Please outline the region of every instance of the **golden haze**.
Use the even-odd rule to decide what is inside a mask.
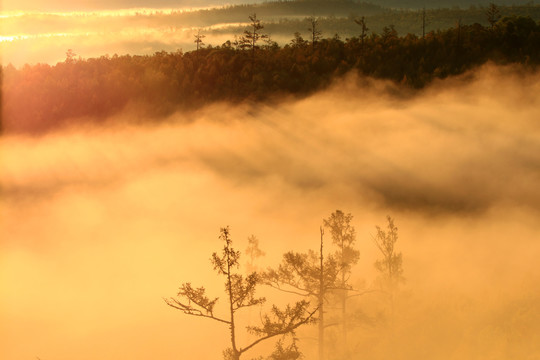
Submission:
[[[539,256],[540,165],[540,76],[520,74],[509,68],[486,67],[459,80],[441,80],[416,97],[401,98],[388,94],[389,84],[375,81],[360,87],[354,76],[305,100],[283,102],[278,108],[214,105],[189,115],[176,114],[160,125],[128,125],[129,113],[110,120],[111,126],[64,130],[37,137],[19,135],[1,137],[0,317],[1,358],[80,359],[219,358],[228,338],[226,327],[184,315],[166,306],[161,297],[172,296],[182,281],[207,285],[211,294],[219,295],[224,288],[209,266],[209,255],[221,247],[218,238],[219,228],[229,224],[237,249],[244,250],[249,234],[257,235],[266,254],[264,266],[276,265],[282,253],[289,250],[304,251],[317,246],[319,224],[336,208],[353,213],[361,259],[353,274],[369,286],[374,280],[373,262],[379,257],[371,237],[377,225],[384,226],[386,213],[392,215],[399,229],[398,249],[403,252],[406,283],[401,294],[394,342],[390,348],[381,327],[360,326],[350,338],[359,359],[379,359],[391,350],[397,359],[533,359],[540,356]],[[372,316],[380,306],[373,298],[363,297],[354,305]],[[300,343],[310,359],[312,345],[307,338]],[[309,338],[314,329],[305,328],[299,336]]]

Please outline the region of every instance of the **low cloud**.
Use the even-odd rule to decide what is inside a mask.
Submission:
[[[123,357],[140,358],[190,356],[217,358],[226,343],[226,329],[187,318],[163,305],[160,297],[172,295],[181,281],[208,284],[216,294],[223,288],[213,277],[207,257],[219,247],[217,237],[220,226],[230,225],[239,251],[245,247],[248,234],[256,234],[268,255],[264,265],[274,265],[282,253],[292,249],[303,251],[316,246],[318,226],[335,208],[354,213],[361,259],[353,276],[369,284],[374,280],[373,263],[378,255],[371,239],[376,224],[383,226],[386,213],[393,215],[400,230],[399,248],[403,253],[407,283],[404,288],[413,306],[403,312],[398,331],[403,358],[418,358],[422,347],[435,358],[450,359],[449,353],[475,359],[474,347],[488,349],[494,359],[519,348],[516,344],[496,345],[502,338],[513,339],[522,331],[534,331],[521,338],[521,349],[533,349],[535,325],[519,317],[519,308],[539,316],[533,300],[539,296],[531,287],[540,277],[537,267],[540,199],[537,188],[540,178],[540,75],[508,67],[486,66],[461,78],[442,80],[417,95],[399,94],[393,84],[350,77],[304,100],[287,100],[275,107],[217,104],[189,114],[175,114],[159,124],[133,125],[128,113],[108,120],[108,126],[61,130],[37,137],[18,135],[2,137],[0,261],[3,353],[9,358],[19,357],[105,359]],[[383,355],[383,341],[359,330],[355,338],[364,348],[365,359]],[[356,305],[365,311],[375,313],[380,303],[365,298]],[[203,346],[205,332],[225,341],[214,349]],[[515,333],[496,332],[497,326],[510,326]],[[477,330],[485,331],[475,341],[466,338]],[[437,315],[438,325],[428,318]],[[55,329],[39,332],[27,329]]]
[[[23,3],[12,0],[4,0],[2,6],[3,11],[25,10],[28,11],[88,11],[93,10],[116,9],[143,8],[148,6],[148,1],[142,0],[115,0],[111,1],[99,0],[95,0],[91,2],[74,3],[66,0],[57,0],[45,3],[37,0],[28,0]],[[229,1],[199,0],[158,0],[152,2],[152,6],[156,8],[173,8],[211,6],[217,6],[231,4],[246,3],[234,0]],[[249,1],[247,3],[255,3],[258,1]]]

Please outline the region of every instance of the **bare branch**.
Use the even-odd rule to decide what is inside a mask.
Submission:
[[[283,288],[278,285],[274,285],[274,283],[264,283],[267,285],[271,287],[280,291],[297,295],[302,296],[307,296],[312,295],[308,292],[303,293],[291,290],[288,290]],[[304,289],[300,289],[298,290],[303,290],[305,291]]]
[[[272,318],[267,314],[264,318],[262,327],[248,327],[248,331],[249,331],[255,334],[264,335],[249,345],[239,350],[241,354],[259,343],[270,338],[280,335],[295,333],[294,332],[297,328],[312,321],[313,321],[313,315],[319,310],[317,308],[310,312],[305,316],[306,309],[309,303],[305,301],[300,301],[293,307],[288,306],[284,311],[279,310],[276,306],[273,307],[272,312]]]
[[[163,298],[166,304],[176,309],[183,311],[185,314],[193,316],[203,317],[211,319],[228,324],[230,325],[230,321],[225,320],[217,317],[212,314],[204,314],[201,310],[194,308],[189,305],[184,304],[177,300],[173,298],[167,299]]]
[[[371,293],[381,293],[388,294],[388,292],[380,289],[374,289],[372,290],[368,290],[360,292],[355,293],[357,294],[348,295],[348,298],[356,297],[358,296],[362,296]]]

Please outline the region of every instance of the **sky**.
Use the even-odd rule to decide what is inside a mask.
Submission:
[[[209,24],[202,22],[195,16],[188,19],[170,13],[181,11],[190,11],[226,3],[196,2],[189,3],[175,2],[102,2],[19,2],[3,3],[2,20],[0,24],[0,60],[3,65],[11,64],[18,67],[28,64],[43,63],[53,65],[64,60],[69,49],[82,58],[86,59],[115,54],[121,55],[130,54],[143,55],[163,51],[174,52],[178,50],[189,51],[195,48],[193,40],[198,29],[203,28],[208,31],[217,26],[226,26],[226,24]],[[207,35],[206,44],[219,45],[233,38],[233,34]],[[161,12],[167,16],[157,16],[156,12]]]
[[[259,267],[276,266],[284,252],[317,249],[321,222],[337,209],[353,214],[360,260],[351,277],[357,288],[372,289],[377,278],[373,264],[380,256],[372,238],[378,225],[384,228],[387,214],[393,217],[399,233],[397,249],[402,252],[405,282],[397,298],[394,336],[389,335],[384,319],[386,300],[374,294],[357,298],[349,307],[354,314],[368,314],[349,337],[358,357],[365,360],[388,357],[390,348],[402,359],[484,359],[533,358],[540,356],[540,294],[538,290],[540,245],[540,198],[538,192],[540,153],[540,75],[489,65],[462,78],[437,81],[414,98],[396,97],[391,83],[358,78],[353,75],[322,92],[302,100],[285,100],[276,107],[216,104],[190,114],[177,113],[157,124],[133,125],[134,114],[127,112],[108,120],[104,126],[64,129],[39,136],[9,135],[0,137],[2,171],[0,175],[0,357],[7,359],[136,359],[220,358],[228,338],[226,326],[190,317],[165,305],[163,298],[173,296],[183,281],[206,286],[210,294],[223,297],[223,283],[212,270],[209,260],[212,252],[220,250],[219,228],[229,225],[233,242],[240,252],[246,248],[248,235],[256,235],[267,255],[258,262]],[[300,332],[301,348],[310,359],[316,328],[308,327]],[[262,309],[255,308],[241,316],[241,325],[255,324]],[[288,301],[268,289],[260,289],[270,303]],[[244,344],[250,337],[243,332],[239,341]],[[216,311],[225,311],[220,301]]]
[[[96,58],[109,55],[150,55],[160,51],[175,52],[179,50],[187,52],[195,49],[194,37],[200,29],[205,35],[205,45],[219,46],[243,32],[238,26],[247,25],[248,14],[242,19],[231,19],[200,16],[197,12],[187,15],[179,12],[189,12],[215,6],[245,2],[236,0],[229,2],[213,1],[169,2],[164,0],[160,2],[130,1],[90,1],[86,2],[70,1],[9,1],[3,1],[0,26],[0,63],[5,66],[11,64],[17,68],[29,64],[34,65],[39,63],[53,65],[66,59],[66,53],[70,50],[82,59]],[[272,34],[272,39],[282,45],[290,42],[293,37],[293,31],[288,34]],[[305,32],[306,28],[299,24],[298,32]],[[334,32],[322,35],[331,36]]]
[[[254,3],[258,1],[251,1],[229,0],[225,1],[215,0],[157,0],[149,2],[148,0],[114,0],[110,1],[104,0],[88,0],[80,1],[58,0],[51,1],[29,0],[18,1],[14,0],[3,0],[1,6],[2,10],[7,11],[21,10],[30,11],[84,11],[95,10],[118,9],[141,8],[178,8],[201,7],[213,5],[219,5],[245,3]]]

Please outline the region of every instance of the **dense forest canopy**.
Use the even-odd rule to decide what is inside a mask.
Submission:
[[[312,16],[326,18],[324,31],[330,36],[337,32],[345,37],[351,30],[351,17],[366,16],[375,31],[391,24],[395,25],[400,34],[418,33],[418,21],[423,5],[419,8],[401,7],[391,8],[378,3],[366,2],[307,0],[304,1],[289,1],[267,2],[260,4],[233,5],[192,11],[172,10],[134,10],[133,16],[124,16],[125,24],[119,23],[120,15],[101,15],[91,12],[72,17],[57,13],[21,14],[17,16],[8,16],[2,19],[3,28],[7,35],[22,33],[27,34],[49,33],[56,31],[69,32],[75,30],[79,32],[92,31],[97,27],[110,30],[117,30],[122,27],[177,27],[181,28],[194,27],[204,28],[208,31],[214,29],[216,25],[233,25],[239,23],[246,23],[248,14],[257,13],[259,19],[264,20],[268,33],[289,33],[294,26],[293,32],[300,31],[306,26],[297,24],[306,17]],[[427,25],[430,30],[446,29],[455,25],[456,20],[461,19],[464,25],[476,22],[486,25],[485,16],[487,4],[472,3],[469,7],[431,7],[426,4],[428,20]],[[497,5],[502,16],[530,16],[536,21],[540,20],[540,5],[529,4]],[[271,30],[269,24],[276,24]]]
[[[196,109],[206,103],[218,101],[270,101],[285,96],[303,96],[314,92],[330,84],[332,80],[353,71],[366,76],[394,81],[405,89],[420,89],[435,79],[458,74],[489,61],[500,64],[517,63],[534,68],[540,63],[540,25],[529,17],[502,17],[497,14],[497,22],[487,26],[476,23],[471,25],[462,24],[444,31],[431,31],[422,36],[410,34],[400,37],[393,25],[385,27],[381,34],[363,32],[358,26],[358,36],[343,40],[339,35],[324,39],[304,37],[296,32],[289,44],[282,47],[270,40],[263,41],[264,28],[258,30],[257,41],[245,40],[245,36],[235,41],[228,41],[219,46],[201,46],[201,50],[188,52],[159,52],[151,56],[106,56],[88,59],[77,58],[73,52],[68,52],[66,60],[54,66],[40,64],[19,69],[9,66],[2,68],[3,92],[3,128],[9,132],[41,132],[57,127],[69,119],[84,118],[106,118],[130,105],[156,117],[166,115],[178,110]],[[249,30],[245,30],[247,37],[251,36]]]
[[[409,34],[422,35],[422,19],[425,15],[425,30],[429,32],[455,27],[458,20],[463,25],[471,25],[477,23],[487,26],[488,22],[486,16],[487,7],[476,6],[465,9],[455,8],[445,8],[418,10],[376,8],[353,12],[344,17],[334,16],[321,17],[319,21],[320,29],[325,37],[339,34],[342,38],[357,36],[359,27],[352,20],[358,17],[364,16],[371,32],[380,34],[386,26],[393,25],[398,34],[402,36]],[[283,18],[278,21],[271,21],[265,24],[265,30],[278,41],[294,32],[307,33],[304,18]],[[540,6],[529,5],[521,6],[499,6],[498,9],[501,16],[517,16],[530,17],[536,21],[540,21]],[[214,34],[224,34],[232,32],[240,32],[243,27],[229,27],[210,30]]]

